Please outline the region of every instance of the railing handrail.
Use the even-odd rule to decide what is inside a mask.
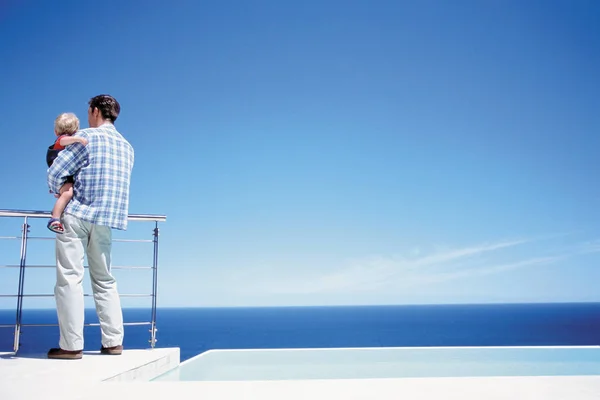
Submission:
[[[22,210],[18,210],[0,209],[0,217],[22,217],[43,218],[47,218],[51,217],[51,211]],[[140,214],[128,214],[128,220],[137,221],[149,221],[166,222],[166,215]]]
[[[16,295],[8,294],[0,294],[0,297],[17,297],[17,302],[15,324],[11,325],[1,324],[0,328],[14,327],[14,336],[13,349],[15,353],[18,352],[20,345],[21,328],[25,326],[47,326],[38,324],[22,324],[23,304],[24,297],[51,297],[55,295],[51,294],[24,294],[25,271],[27,268],[46,267],[43,265],[27,265],[26,261],[27,255],[27,245],[29,240],[38,239],[54,239],[46,237],[34,237],[29,235],[30,229],[28,218],[46,218],[51,216],[50,212],[45,211],[23,210],[14,210],[2,209],[0,212],[0,217],[22,217],[23,221],[20,238],[18,236],[12,237],[0,237],[0,239],[20,239],[21,242],[20,251],[20,262],[18,266],[1,265],[0,269],[15,267],[19,268],[18,292]],[[155,348],[156,338],[157,280],[158,260],[158,242],[159,232],[158,223],[166,221],[166,215],[129,214],[128,219],[132,221],[148,221],[153,222],[154,228],[152,231],[152,240],[133,239],[124,241],[147,242],[153,243],[153,256],[152,267],[146,267],[152,269],[152,294],[120,294],[121,297],[151,297],[152,301],[152,312],[151,321],[144,323],[151,326],[150,332],[151,336],[150,343],[152,348]],[[140,322],[134,323],[125,323],[124,325],[143,324]],[[84,294],[84,296],[92,296],[92,294]],[[119,239],[113,239],[114,242]]]

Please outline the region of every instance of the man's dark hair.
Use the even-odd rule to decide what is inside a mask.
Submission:
[[[89,104],[91,109],[97,108],[100,112],[104,120],[109,120],[113,123],[116,121],[120,112],[120,105],[116,99],[109,95],[103,94],[94,97],[90,99]]]

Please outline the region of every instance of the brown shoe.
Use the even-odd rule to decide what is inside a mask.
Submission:
[[[81,359],[83,355],[83,350],[74,351],[64,350],[60,348],[52,348],[47,352],[47,357],[50,359]]]
[[[117,345],[119,346],[107,347],[102,346],[100,352],[101,354],[110,355],[121,355],[123,350],[123,346],[121,345]]]

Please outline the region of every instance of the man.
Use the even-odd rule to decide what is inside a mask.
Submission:
[[[74,144],[61,151],[48,170],[47,180],[51,193],[58,194],[67,177],[74,175],[73,196],[62,216],[63,232],[56,235],[57,281],[54,289],[60,332],[59,348],[49,349],[48,358],[81,359],[83,354],[84,304],[82,283],[84,275],[84,252],[87,256],[94,300],[101,330],[101,354],[121,355],[124,332],[122,312],[116,281],[111,272],[112,229],[126,230],[128,214],[130,179],[134,161],[134,149],[114,126],[120,111],[120,104],[110,95],[99,95],[89,100],[88,121],[90,128],[81,130],[74,135],[87,139],[87,145]]]

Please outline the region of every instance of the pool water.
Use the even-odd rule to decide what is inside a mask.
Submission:
[[[579,346],[575,347],[443,347],[303,349],[210,350],[184,362],[177,368],[153,380],[156,381],[233,381],[258,380],[350,379],[420,377],[533,376],[600,375],[600,346]]]

